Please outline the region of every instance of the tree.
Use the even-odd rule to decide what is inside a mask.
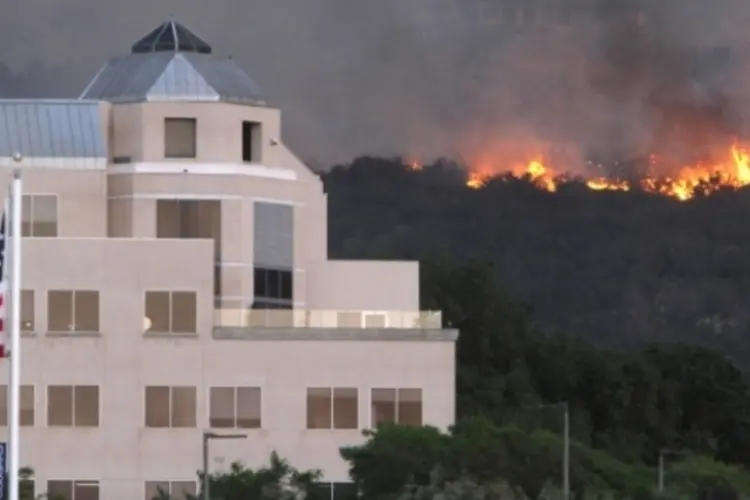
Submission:
[[[270,457],[269,465],[256,470],[250,469],[238,462],[231,464],[229,471],[214,473],[208,477],[212,500],[295,500],[302,498],[313,500],[330,500],[326,495],[317,485],[323,475],[317,470],[299,471],[273,451]],[[201,473],[198,473],[201,483],[201,494],[205,479]],[[199,493],[199,497],[189,500],[198,500],[203,497]],[[153,500],[166,500],[161,498]]]
[[[562,440],[560,435],[540,429],[528,433],[515,426],[496,427],[484,418],[459,421],[447,434],[433,428],[420,428],[386,425],[365,433],[368,441],[358,446],[346,447],[341,450],[342,457],[349,462],[351,476],[363,499],[423,500],[429,498],[476,500],[495,498],[517,498],[521,499],[560,498],[560,489]],[[651,499],[656,496],[656,470],[638,462],[626,463],[577,441],[571,441],[570,474],[572,491],[577,499],[590,495],[595,498]],[[724,491],[745,494],[750,491],[750,484],[744,471],[715,462],[709,458],[696,456],[669,467],[666,496],[684,498],[695,498],[701,491]]]

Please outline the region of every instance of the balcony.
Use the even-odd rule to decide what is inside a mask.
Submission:
[[[221,328],[288,328],[363,329],[378,329],[438,330],[443,328],[441,311],[356,311],[334,310],[314,310],[296,309],[292,310],[270,309],[258,309],[254,310],[240,309],[219,309],[214,311],[214,326]]]

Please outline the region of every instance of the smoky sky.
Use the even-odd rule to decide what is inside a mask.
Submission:
[[[326,166],[362,154],[468,157],[513,141],[568,145],[581,154],[597,149],[636,155],[659,148],[680,154],[710,148],[730,134],[744,134],[750,114],[750,67],[744,55],[750,4],[738,0],[709,2],[694,0],[548,0],[539,2],[504,0],[253,0],[131,0],[124,2],[93,0],[5,0],[0,27],[0,90],[6,97],[76,97],[107,58],[126,52],[135,40],[172,15],[211,44],[218,55],[231,55],[262,87],[269,101],[282,109],[285,141],[304,159]]]

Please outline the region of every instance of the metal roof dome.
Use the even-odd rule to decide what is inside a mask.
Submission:
[[[134,54],[160,52],[188,52],[209,54],[213,51],[209,44],[193,33],[183,25],[171,18],[150,32],[132,45],[130,52]]]

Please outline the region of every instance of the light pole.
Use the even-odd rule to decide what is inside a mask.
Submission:
[[[658,464],[658,492],[661,493],[664,491],[665,484],[665,458],[668,456],[679,456],[684,455],[684,452],[676,450],[666,449],[661,449],[659,453]]]
[[[244,434],[218,434],[208,431],[204,431],[202,435],[202,456],[203,490],[203,500],[210,500],[210,492],[209,463],[208,465],[209,457],[209,441],[216,439],[244,439],[248,436]]]
[[[563,496],[564,500],[570,500],[570,478],[569,474],[570,466],[570,424],[569,407],[568,402],[557,402],[559,403],[545,404],[541,404],[530,406],[530,408],[544,409],[545,408],[555,408],[563,410],[563,443],[562,466],[562,478]]]

